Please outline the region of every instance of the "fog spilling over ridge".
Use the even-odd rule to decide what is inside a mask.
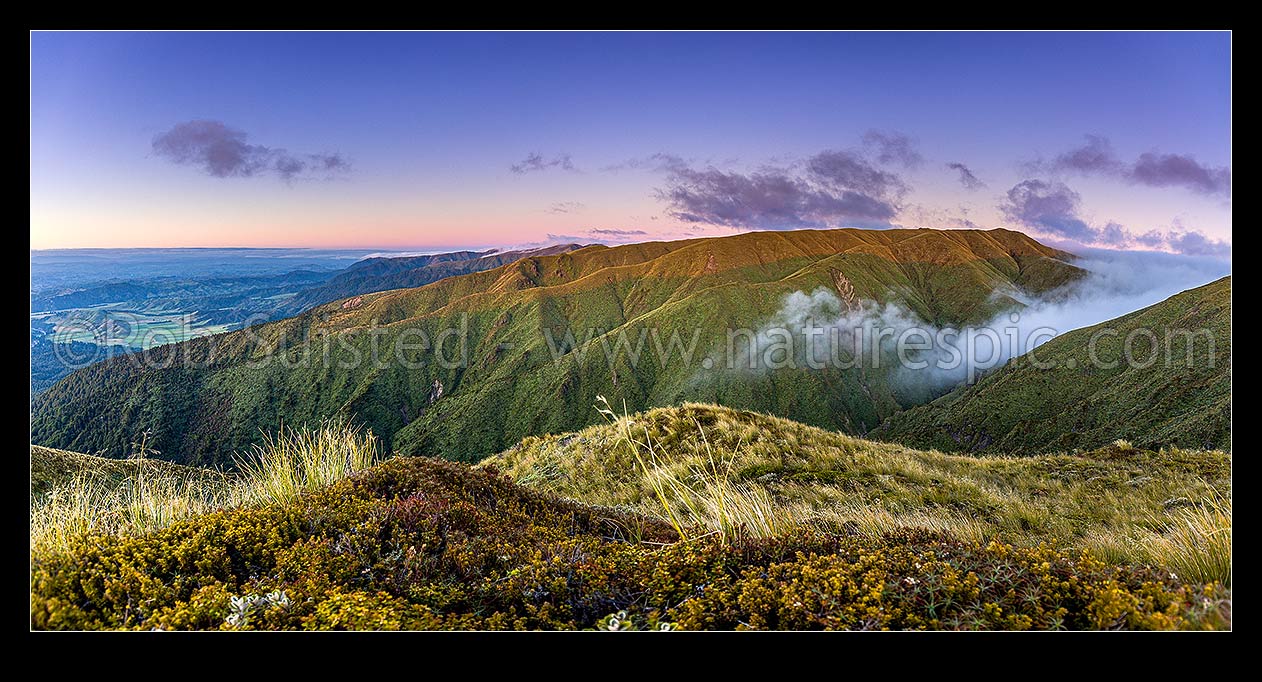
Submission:
[[[1230,274],[1231,261],[1147,252],[1091,250],[1074,263],[1089,273],[1079,282],[1035,298],[1016,291],[996,291],[995,297],[1006,297],[1014,303],[985,323],[956,327],[933,325],[899,302],[843,301],[832,289],[821,287],[809,292],[797,290],[785,296],[779,310],[757,330],[755,345],[736,362],[736,367],[756,372],[786,368],[890,369],[891,382],[910,393],[942,394],[963,382],[972,383],[986,371],[1027,352],[1064,333],[1108,321],[1162,301],[1175,294]]]

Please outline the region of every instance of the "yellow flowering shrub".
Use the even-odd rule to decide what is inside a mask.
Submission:
[[[880,537],[807,531],[775,538],[724,543],[711,538],[681,543],[668,525],[613,510],[568,503],[515,485],[494,472],[423,458],[397,458],[286,505],[226,511],[193,518],[141,537],[85,537],[68,551],[32,556],[32,625],[41,629],[553,629],[649,630],[777,628],[784,629],[1013,629],[1184,628],[1214,623],[1221,587],[1184,585],[1168,574],[1111,566],[1087,554],[1069,554],[1048,546],[1020,548],[998,543],[982,545],[923,531],[902,531]]]

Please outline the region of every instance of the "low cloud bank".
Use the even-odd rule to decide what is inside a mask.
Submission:
[[[985,372],[1068,331],[1101,323],[1159,302],[1183,290],[1206,284],[1230,273],[1230,261],[1208,257],[1194,257],[1157,253],[1098,250],[1088,252],[1077,264],[1090,273],[1074,286],[1032,299],[1015,292],[997,292],[1014,302],[1009,308],[983,324],[961,328],[942,327],[925,322],[914,311],[898,303],[844,300],[832,289],[822,287],[810,292],[798,291],[788,294],[776,314],[756,331],[754,340],[735,360],[735,368],[758,372],[789,368],[820,369],[831,367],[885,372],[896,388],[923,395],[939,395],[964,382],[973,382]]]

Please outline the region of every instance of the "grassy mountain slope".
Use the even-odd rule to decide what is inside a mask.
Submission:
[[[1142,564],[1153,559],[1140,539],[1177,524],[1181,508],[1230,494],[1231,455],[1215,451],[1149,451],[1118,444],[1079,455],[1041,455],[1018,458],[982,458],[945,454],[855,438],[768,415],[699,404],[657,409],[569,434],[532,437],[478,465],[492,467],[527,487],[592,504],[626,507],[667,519],[664,504],[708,527],[721,525],[720,502],[749,528],[779,534],[785,525],[819,525],[876,532],[900,527],[937,529],[980,542],[993,539],[1022,544],[1050,543],[1091,549],[1108,556]],[[631,448],[626,435],[648,447]]]
[[[1109,565],[1095,558],[1051,549],[977,543],[942,534],[904,530],[876,535],[803,531],[770,540],[704,538],[680,543],[669,526],[630,512],[576,504],[528,490],[492,473],[434,459],[400,457],[285,503],[240,507],[193,517],[147,534],[110,536],[90,535],[71,540],[64,549],[34,553],[31,564],[31,625],[38,629],[605,629],[1082,629],[1224,627],[1217,605],[1223,588],[1183,583],[1166,571]]]
[[[78,477],[88,476],[100,478],[115,484],[140,475],[179,477],[217,476],[218,474],[154,459],[113,459],[31,445],[30,453],[31,495],[41,495],[56,487],[69,484]]]
[[[1042,293],[1076,280],[1083,272],[1066,261],[1071,257],[1013,231],[843,230],[750,233],[721,238],[590,247],[550,256],[530,257],[487,271],[443,279],[423,287],[370,294],[321,306],[295,318],[100,363],[72,374],[35,399],[31,440],[45,445],[91,451],[122,452],[141,430],[152,430],[164,455],[186,463],[214,464],[279,427],[341,414],[368,426],[396,452],[478,460],[528,435],[578,429],[596,418],[590,407],[598,393],[624,397],[632,409],[697,400],[769,411],[812,424],[862,433],[899,409],[931,398],[891,383],[885,374],[832,367],[819,371],[802,368],[759,373],[728,369],[724,359],[727,329],[754,328],[776,315],[788,293],[836,287],[834,272],[843,273],[859,299],[899,302],[924,319],[938,324],[979,322],[1019,303],[1002,292]],[[434,346],[446,338],[445,357],[456,360],[463,337],[464,361],[444,364],[419,344],[419,332]],[[615,353],[619,339],[646,349],[636,363],[625,346]],[[429,391],[436,380],[444,385],[444,397],[431,404]],[[680,350],[696,337],[696,352],[685,361]],[[671,350],[672,334],[682,343]]]
[[[275,311],[273,318],[292,316],[318,305],[345,298],[394,289],[419,287],[444,278],[496,268],[525,258],[558,254],[581,248],[579,244],[563,244],[534,249],[502,252],[489,251],[464,251],[420,256],[366,259],[351,266],[325,283],[302,290]]]
[[[893,416],[876,430],[873,437],[946,450],[1033,452],[1097,447],[1120,437],[1144,447],[1231,448],[1231,277],[1227,277],[1181,293],[1160,303],[1107,322],[1061,335],[1035,350],[1035,360],[1056,366],[1041,370],[1030,357],[1019,357],[972,386],[962,387],[933,402]],[[1117,332],[1098,336],[1095,356],[1111,369],[1091,362],[1090,343],[1103,329]],[[1131,355],[1140,365],[1124,362],[1126,340],[1132,333]]]

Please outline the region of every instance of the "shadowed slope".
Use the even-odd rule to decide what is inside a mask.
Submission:
[[[962,387],[933,402],[893,416],[873,433],[874,437],[947,450],[1015,452],[1022,453],[1098,447],[1120,437],[1144,447],[1174,446],[1229,449],[1231,445],[1231,277],[1226,277],[1122,317],[1056,337],[1026,356],[1018,357],[972,386]],[[1125,361],[1129,337],[1132,363]],[[1040,369],[1036,362],[1053,365]]]

